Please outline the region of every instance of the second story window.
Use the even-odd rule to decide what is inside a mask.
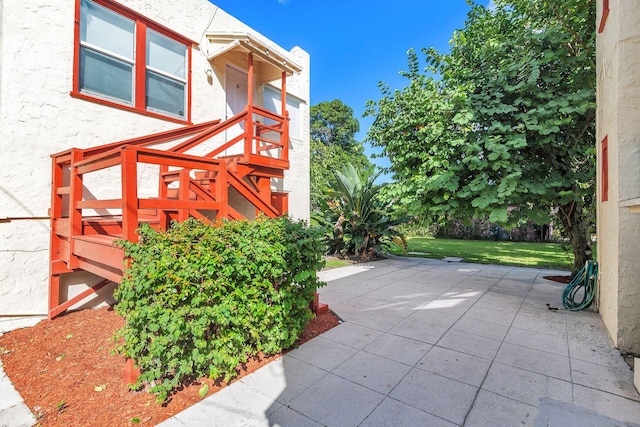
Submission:
[[[160,115],[188,122],[188,104],[190,51],[186,40],[173,37],[165,30],[140,16],[109,1],[80,0],[78,39],[74,85],[74,94],[113,105],[155,115]]]
[[[81,92],[102,96],[131,105],[133,105],[135,58],[135,22],[96,4],[88,1],[81,1],[80,42],[79,87]]]
[[[168,113],[183,117],[185,109],[186,97],[186,46],[170,39],[151,29],[147,29],[146,40],[146,106],[149,110]]]

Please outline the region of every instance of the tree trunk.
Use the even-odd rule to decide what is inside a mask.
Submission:
[[[574,202],[568,204],[559,206],[559,216],[571,245],[573,250],[574,256],[573,272],[574,274],[583,267],[587,261],[592,259],[591,239],[589,233],[589,222],[583,213],[583,207],[582,202]]]

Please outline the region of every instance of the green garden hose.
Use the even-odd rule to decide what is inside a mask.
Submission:
[[[591,306],[596,293],[596,289],[598,270],[598,264],[590,259],[581,270],[576,274],[565,288],[563,292],[563,305],[565,309],[572,311],[578,311],[583,310]]]

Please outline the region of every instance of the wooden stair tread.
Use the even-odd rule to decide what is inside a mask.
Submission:
[[[95,223],[118,223],[122,222],[122,215],[117,215],[115,216],[89,217],[90,218],[84,217],[82,222],[86,224]],[[143,223],[159,223],[159,219],[155,216],[139,216],[138,222]]]
[[[94,243],[105,245],[114,246],[113,243],[114,241],[123,239],[121,235],[116,235],[94,234],[89,235],[83,235],[75,236],[74,239]]]

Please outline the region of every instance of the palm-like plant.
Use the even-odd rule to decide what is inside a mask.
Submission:
[[[367,169],[360,172],[351,164],[346,164],[341,171],[335,171],[331,188],[327,190],[328,199],[321,216],[313,217],[327,229],[326,238],[328,246],[328,253],[370,259],[376,254],[388,249],[388,244],[394,241],[404,245],[404,238],[396,227],[406,219],[393,219],[390,214],[390,206],[385,205],[380,197],[380,192],[383,186],[375,183],[377,176],[372,169]]]

